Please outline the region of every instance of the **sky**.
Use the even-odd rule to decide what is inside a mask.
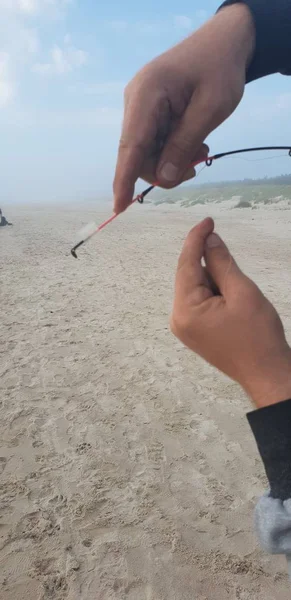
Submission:
[[[204,0],[199,3],[188,0],[149,0],[139,3],[134,0],[109,0],[103,3],[92,0],[0,0],[0,147],[2,204],[17,201],[43,202],[94,199],[111,192],[123,110],[123,90],[126,84],[144,64],[195,30],[214,13],[219,4],[213,0]],[[291,145],[291,78],[276,75],[247,86],[244,99],[234,115],[209,138],[211,151],[218,152],[248,145]],[[207,179],[229,179],[253,176],[273,175],[288,172],[289,162],[285,159],[278,158],[271,161],[259,161],[254,164],[222,161],[219,170],[208,170]]]

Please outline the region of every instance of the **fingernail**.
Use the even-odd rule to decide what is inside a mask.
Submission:
[[[213,248],[217,247],[221,245],[221,241],[218,235],[214,233],[213,233],[209,235],[206,241],[206,244],[208,248]]]
[[[170,163],[165,163],[162,167],[160,171],[160,178],[167,182],[174,182],[177,180],[179,171],[178,170],[178,169],[174,164]]]

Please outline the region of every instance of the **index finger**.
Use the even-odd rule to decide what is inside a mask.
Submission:
[[[155,141],[158,130],[158,121],[159,107],[161,100],[158,93],[153,90],[143,91],[141,87],[136,93],[135,91],[126,104],[121,138],[119,147],[117,163],[114,182],[114,209],[117,214],[125,210],[131,202],[133,197],[135,184],[141,173],[143,164],[151,149]]]

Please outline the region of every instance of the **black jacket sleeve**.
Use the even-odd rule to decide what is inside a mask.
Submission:
[[[287,75],[291,75],[291,0],[226,0],[222,5],[219,10],[227,6],[242,2],[248,6],[252,14],[254,20],[256,32],[256,45],[254,57],[247,73],[247,82],[275,73],[281,73]]]
[[[269,482],[270,488],[270,497],[276,499],[284,501],[291,498],[291,400],[287,400],[252,412],[247,415],[249,423],[253,431]]]

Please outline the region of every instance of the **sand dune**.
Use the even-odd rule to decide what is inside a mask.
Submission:
[[[258,549],[252,528],[253,506],[267,483],[244,415],[249,405],[239,388],[186,350],[169,334],[168,323],[176,262],[183,239],[190,228],[206,212],[215,215],[218,231],[224,236],[245,269],[260,284],[279,309],[291,340],[290,260],[291,211],[220,210],[216,207],[186,208],[135,206],[80,252],[80,261],[74,261],[68,252],[80,225],[107,216],[108,210],[93,211],[92,204],[86,208],[24,207],[8,211],[14,227],[0,230],[1,279],[0,360],[1,411],[0,490],[1,509],[0,596],[2,600],[288,600],[290,595],[284,559],[267,557]]]

